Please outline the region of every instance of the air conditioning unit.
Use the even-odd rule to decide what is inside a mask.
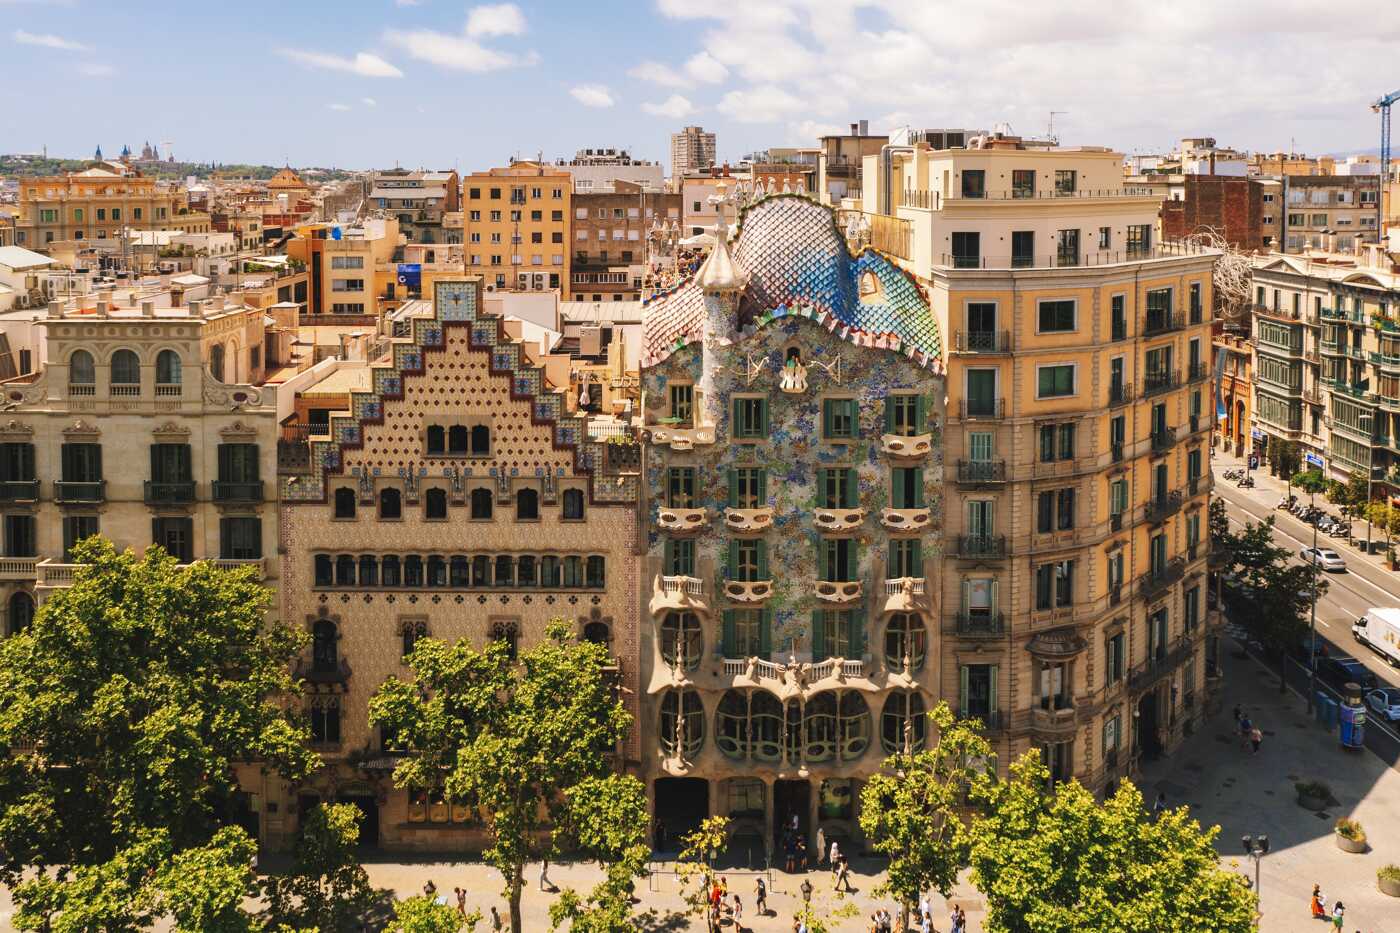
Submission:
[[[486,284],[484,287],[484,291],[489,293],[496,291],[496,286],[493,284]]]

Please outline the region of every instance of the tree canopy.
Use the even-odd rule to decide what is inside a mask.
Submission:
[[[303,825],[294,850],[294,864],[290,874],[269,876],[264,882],[268,919],[274,924],[331,931],[351,930],[357,927],[364,913],[370,908],[373,894],[365,870],[359,863],[356,851],[359,835],[360,810],[353,804],[321,804],[311,810]]]
[[[80,565],[72,586],[50,595],[30,626],[0,643],[0,765],[0,879],[14,888],[21,927],[48,918],[54,929],[135,930],[167,910],[192,929],[239,929],[232,892],[244,886],[252,845],[241,829],[227,827],[239,805],[235,765],[253,760],[291,780],[306,777],[317,760],[307,747],[305,729],[282,699],[297,692],[288,665],[302,644],[297,633],[263,619],[270,595],[250,569],[227,571],[203,561],[183,568],[160,548],[118,554],[109,541],[93,537],[74,546],[74,561]]]

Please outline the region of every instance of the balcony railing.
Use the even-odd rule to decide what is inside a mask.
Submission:
[[[298,659],[293,674],[294,679],[305,680],[313,684],[342,684],[347,682],[353,673],[347,659],[341,657],[334,664],[316,663],[308,663],[303,659]]]
[[[1156,495],[1147,505],[1145,511],[1147,520],[1152,523],[1160,523],[1180,511],[1183,501],[1181,491],[1173,491],[1169,493]]]
[[[1132,383],[1117,381],[1111,381],[1109,387],[1109,406],[1116,406],[1132,403],[1134,396],[1134,387]]]
[[[75,503],[99,503],[105,501],[105,480],[97,481],[54,481],[54,498],[56,502],[68,504]]]
[[[13,480],[0,482],[0,501],[9,502],[28,502],[37,501],[39,497],[39,482],[35,480]]]
[[[262,502],[264,498],[264,483],[260,481],[214,481],[213,486],[213,497],[215,502]]]
[[[1149,397],[1178,388],[1180,384],[1180,371],[1169,371],[1167,372],[1149,372],[1144,379],[1143,392],[1144,397]]]
[[[1165,311],[1155,312],[1149,311],[1146,315],[1143,330],[1143,336],[1150,337],[1179,330],[1184,326],[1181,314],[1177,311]]]
[[[145,502],[149,505],[182,505],[194,502],[196,493],[196,484],[192,481],[161,482],[147,480],[144,484]]]
[[[976,614],[966,611],[956,613],[955,620],[955,630],[958,635],[966,637],[998,637],[1005,634],[1005,622],[1003,613],[999,612],[987,614]]]
[[[964,420],[982,419],[987,420],[1000,420],[1005,418],[1005,398],[987,399],[965,399],[960,400],[960,417]]]
[[[1006,539],[1004,535],[961,535],[956,538],[955,547],[955,553],[961,558],[1002,558],[1006,556]]]
[[[1182,638],[1178,638],[1169,645],[1160,645],[1155,648],[1147,659],[1132,668],[1129,675],[1129,688],[1136,691],[1149,686],[1176,668],[1190,655],[1192,648],[1191,643]]]
[[[1010,333],[1006,331],[960,331],[955,331],[955,348],[956,352],[973,353],[1005,353],[1010,351]]]
[[[945,253],[938,255],[934,264],[942,267],[962,269],[994,270],[1044,268],[1096,267],[1209,254],[1205,248],[1181,244],[1165,244],[1139,250],[1063,252],[1001,255],[972,255]],[[903,206],[923,206],[913,204]]]
[[[998,483],[1005,482],[1007,477],[1006,464],[1005,459],[999,460],[975,461],[959,460],[957,477],[959,483]]]
[[[1176,444],[1176,429],[1172,427],[1160,427],[1151,433],[1151,445],[1154,453],[1162,453],[1171,449]]]
[[[1188,369],[1188,381],[1193,383],[1201,381],[1206,378],[1208,373],[1207,364],[1203,361],[1190,363]]]
[[[1184,574],[1185,562],[1183,558],[1178,557],[1171,560],[1165,566],[1147,571],[1138,579],[1138,593],[1145,600],[1150,602],[1172,585],[1181,580]]]

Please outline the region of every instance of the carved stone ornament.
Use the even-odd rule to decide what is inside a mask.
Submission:
[[[81,419],[74,421],[72,425],[64,429],[62,433],[66,436],[77,436],[81,435],[96,436],[100,434],[100,430],[95,426]]]
[[[11,419],[11,420],[0,426],[0,436],[8,440],[21,440],[32,438],[34,431],[33,427],[27,424]]]
[[[221,437],[229,438],[238,437],[255,437],[257,434],[257,426],[246,423],[241,420],[236,420],[235,422],[220,429],[219,433]]]
[[[153,436],[160,437],[179,437],[188,438],[191,432],[189,428],[173,421],[167,421],[155,428],[152,432]]]

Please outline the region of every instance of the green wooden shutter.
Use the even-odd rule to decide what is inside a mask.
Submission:
[[[961,718],[967,718],[968,714],[969,674],[969,669],[967,665],[959,665],[960,678],[959,701],[959,714]]]
[[[92,478],[97,481],[103,480],[104,476],[103,468],[102,447],[99,445],[91,445],[91,451],[92,455],[91,459],[95,472]]]
[[[864,651],[864,617],[861,611],[852,610],[848,614],[848,641],[853,658],[863,657]]]
[[[908,576],[917,577],[923,577],[922,550],[922,540],[916,538],[909,542],[908,561]]]
[[[61,479],[65,481],[71,480],[74,476],[73,463],[73,445],[64,443],[61,447]]]
[[[762,659],[769,660],[771,656],[772,646],[772,614],[771,610],[766,608],[759,611],[759,654]]]
[[[731,434],[736,437],[743,436],[743,422],[741,417],[742,407],[742,399],[734,398],[731,403]]]
[[[858,476],[856,468],[846,468],[844,476],[845,493],[844,491],[845,501],[848,503],[847,508],[857,508],[859,503],[858,492]]]
[[[727,472],[728,474],[728,506],[734,508],[738,508],[738,472],[736,468],[730,467]]]
[[[766,468],[759,468],[756,470],[758,491],[759,506],[764,507],[767,503],[767,473]]]
[[[859,560],[857,539],[851,538],[848,545],[847,553],[846,570],[847,574],[846,579],[854,581],[858,579]]]
[[[916,434],[924,433],[928,430],[927,411],[927,397],[921,394],[916,397],[915,403],[916,415],[915,413]]]
[[[964,615],[969,611],[970,605],[970,595],[971,581],[964,579],[961,583],[961,595],[960,610]]]
[[[769,423],[769,407],[767,399],[759,399],[759,406],[760,420],[758,437],[768,438],[770,432]]]
[[[835,406],[833,400],[829,399],[824,399],[822,405],[822,433],[823,437],[832,437],[832,423]]]
[[[728,550],[727,579],[732,580],[739,580],[738,570],[739,564],[738,558],[739,542],[731,539],[728,543]]]
[[[230,557],[232,553],[233,536],[232,531],[233,520],[226,518],[220,520],[220,557],[226,559]]]
[[[218,449],[218,479],[222,482],[228,482],[235,481],[234,468],[234,460],[235,446],[228,444],[219,444]]]
[[[925,504],[924,495],[924,491],[923,468],[912,468],[912,474],[914,481],[913,501],[909,508],[923,508]]]
[[[723,614],[722,637],[722,652],[725,658],[732,658],[736,656],[736,632],[734,610],[725,610]]]
[[[150,445],[150,477],[153,482],[163,482],[165,479],[162,469],[162,445]]]
[[[192,480],[192,460],[190,444],[176,445],[177,477],[178,482],[188,482]]]
[[[756,541],[757,549],[757,572],[759,580],[770,580],[768,564],[767,543],[764,539]]]
[[[675,541],[669,538],[665,538],[663,544],[663,575],[669,576],[674,575],[674,569],[676,560]]]
[[[825,610],[817,610],[813,612],[812,623],[812,662],[818,662],[823,660],[827,657],[825,627]]]
[[[895,429],[895,397],[891,396],[886,396],[884,403],[884,432],[887,434],[893,434]]]

